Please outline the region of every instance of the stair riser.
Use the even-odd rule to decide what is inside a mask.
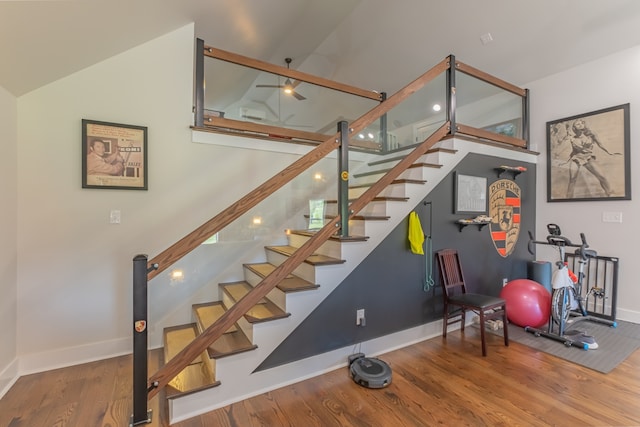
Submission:
[[[366,205],[359,213],[360,215],[381,216],[387,216],[387,201],[374,201]],[[337,203],[328,203],[326,206],[326,214],[334,216],[338,214],[338,207]]]
[[[340,241],[330,240],[321,245],[320,248],[316,252],[316,253],[328,256],[339,259],[342,259],[341,252],[342,254],[342,247]],[[302,246],[311,237],[297,234],[289,234],[288,237],[288,245],[298,248]]]
[[[237,324],[247,337],[251,341],[253,342],[253,325],[247,321],[245,317],[241,317],[237,322]],[[224,306],[227,310],[231,308],[235,303],[225,292],[221,292],[222,296],[222,302]]]
[[[429,169],[434,169],[431,167],[415,167],[407,170],[400,175],[399,179],[427,180],[429,174]],[[383,174],[369,175],[362,177],[355,178],[352,183],[355,185],[373,184],[375,183],[384,176],[384,172]]]
[[[443,155],[445,155],[448,153],[442,153],[437,151],[429,153],[423,155],[418,158],[415,163],[423,163],[440,164]],[[366,167],[367,171],[370,172],[383,170],[387,170],[391,168],[400,162],[400,159],[396,159],[397,156],[391,156],[395,160],[390,160],[382,163],[376,162],[376,164]],[[357,171],[354,175],[358,175]]]
[[[383,190],[378,196],[385,197],[407,197],[406,187],[402,184],[392,184]],[[360,197],[369,187],[360,187],[358,188],[350,188],[348,195],[349,199],[354,199]]]
[[[267,298],[277,305],[282,310],[286,311],[286,294],[276,287],[267,294]],[[256,287],[255,286],[260,283],[264,278],[245,268],[244,271],[245,280],[252,286]]]

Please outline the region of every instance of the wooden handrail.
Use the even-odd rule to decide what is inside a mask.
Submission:
[[[527,142],[523,139],[512,137],[505,135],[499,134],[481,129],[459,124],[457,126],[456,132],[475,137],[485,139],[501,142],[510,145],[517,147],[523,148],[527,148]]]
[[[350,85],[344,84],[296,70],[291,69],[255,59],[209,46],[205,46],[203,52],[205,56],[244,66],[279,75],[331,89],[374,100],[381,101],[381,94],[375,91],[362,89]]]
[[[319,133],[302,131],[258,123],[225,118],[215,117],[205,114],[205,126],[213,126],[219,128],[227,129],[245,132],[253,132],[265,135],[275,135],[279,137],[289,138],[317,142],[322,142],[333,135],[327,135]]]
[[[519,96],[524,97],[526,96],[526,90],[518,87],[512,84],[491,75],[478,69],[458,61],[455,62],[456,70],[460,71],[477,78],[502,89],[513,93]]]

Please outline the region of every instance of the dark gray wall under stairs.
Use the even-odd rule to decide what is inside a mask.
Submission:
[[[498,253],[490,236],[490,227],[468,226],[461,230],[454,221],[476,215],[454,214],[454,185],[455,173],[450,174],[422,201],[414,209],[419,216],[424,233],[432,236],[431,275],[435,286],[424,291],[427,263],[427,257],[411,253],[408,240],[408,217],[403,220],[388,236],[263,362],[256,370],[263,370],[421,325],[442,318],[442,295],[433,252],[445,248],[456,248],[459,252],[469,292],[499,295],[503,279],[527,278],[527,262],[533,259],[527,249],[529,229],[535,234],[535,218],[536,164],[514,162],[508,159],[469,153],[456,168],[457,173],[487,178],[488,187],[500,179],[514,181],[521,189],[521,219],[519,236],[513,252],[505,259]],[[501,165],[526,167],[527,171],[516,176],[508,172],[499,177],[495,169]],[[357,309],[365,309],[366,326],[360,327],[355,324]]]

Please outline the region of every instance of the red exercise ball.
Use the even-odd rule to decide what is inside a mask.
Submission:
[[[510,322],[521,327],[530,326],[536,328],[543,326],[548,322],[550,313],[551,303],[551,294],[546,288],[537,282],[527,279],[517,279],[509,282],[504,286],[500,293],[500,297],[505,299],[507,307],[507,316]]]

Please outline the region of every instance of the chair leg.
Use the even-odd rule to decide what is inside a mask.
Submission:
[[[507,322],[508,322],[507,318],[506,305],[505,305],[501,308],[503,308],[503,331],[505,347],[509,345],[508,330],[508,326]]]
[[[486,348],[485,333],[485,314],[483,310],[479,310],[479,324],[481,335],[482,356],[485,357],[487,354]]]
[[[448,309],[448,305],[445,301],[444,305],[443,322],[443,337],[446,338],[447,332],[448,321],[449,315]]]

